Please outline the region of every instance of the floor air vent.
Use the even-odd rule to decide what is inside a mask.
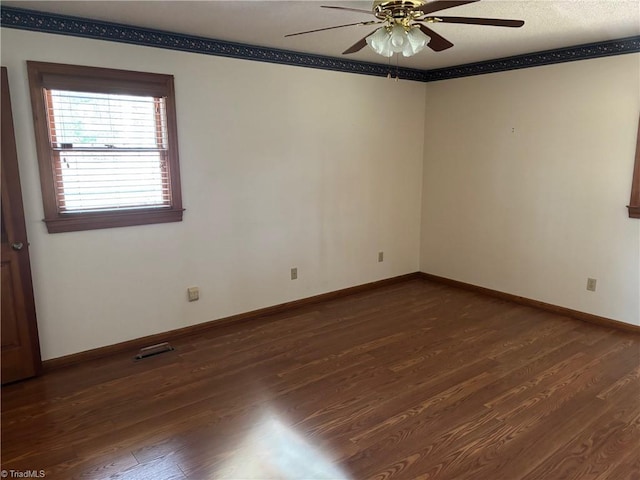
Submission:
[[[140,360],[145,358],[174,350],[174,349],[168,342],[164,342],[158,344],[146,347],[140,349],[138,354],[135,356],[135,360]]]

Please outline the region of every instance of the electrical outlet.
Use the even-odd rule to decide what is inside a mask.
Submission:
[[[381,251],[379,252],[378,253],[378,262],[383,262],[384,260],[384,253],[385,252]]]
[[[293,267],[295,268],[291,268],[291,280],[296,280],[298,277],[298,271],[297,267]]]
[[[595,292],[596,290],[597,279],[593,278],[588,278],[587,280],[587,284],[586,288],[588,291],[592,291]]]
[[[195,286],[196,287],[190,287],[187,289],[188,297],[188,301],[191,302],[199,300],[199,287]]]

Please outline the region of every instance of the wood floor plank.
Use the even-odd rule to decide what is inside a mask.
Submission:
[[[133,352],[51,372],[44,376],[2,388],[2,470],[45,470],[47,479],[200,480],[215,478],[305,478],[463,480],[487,479],[498,480],[640,480],[640,337],[479,294],[419,279],[414,279],[276,314],[171,342],[176,350],[135,363]]]
[[[462,463],[457,471],[450,472],[458,478],[463,479],[481,478],[489,474],[493,478],[507,480],[524,476],[529,471],[553,454],[581,430],[591,428],[595,421],[592,412],[597,411],[610,416],[617,403],[604,404],[593,397],[599,387],[595,379],[601,378],[599,372],[594,372],[587,382],[581,388],[569,394],[563,391],[558,398],[551,397],[528,410],[501,420],[505,427],[497,433],[498,438]],[[630,398],[623,398],[621,402],[628,402]],[[539,478],[556,478],[542,476]]]
[[[624,456],[628,449],[636,449],[640,446],[639,442],[640,415],[633,403],[639,400],[637,396],[628,396],[625,402],[608,411],[606,415],[600,415],[595,421],[591,422],[590,428],[584,430],[571,441],[557,450],[522,480],[529,480],[541,478],[570,478],[591,479],[602,477],[607,478],[607,472],[615,468],[619,458]]]

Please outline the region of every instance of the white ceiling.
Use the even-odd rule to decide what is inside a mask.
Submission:
[[[376,26],[356,26],[286,38],[284,34],[369,20],[374,16],[354,12],[323,9],[319,5],[335,5],[365,9],[371,9],[372,1],[311,0],[307,1],[115,1],[1,1],[3,5],[114,22],[242,43],[335,57],[358,40],[374,30]],[[442,11],[442,15],[501,18],[525,20],[525,26],[518,28],[448,24],[431,24],[431,28],[455,44],[453,48],[437,53],[427,49],[411,58],[399,57],[399,66],[423,69],[439,68],[582,44],[640,35],[640,0],[483,0],[479,2]],[[367,47],[359,52],[345,57],[351,59],[386,64],[389,60],[374,53]]]

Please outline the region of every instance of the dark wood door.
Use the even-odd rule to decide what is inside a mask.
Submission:
[[[1,281],[1,380],[3,384],[34,376],[40,372],[41,363],[29,255],[21,192],[7,72],[2,66],[1,77],[1,171]]]

